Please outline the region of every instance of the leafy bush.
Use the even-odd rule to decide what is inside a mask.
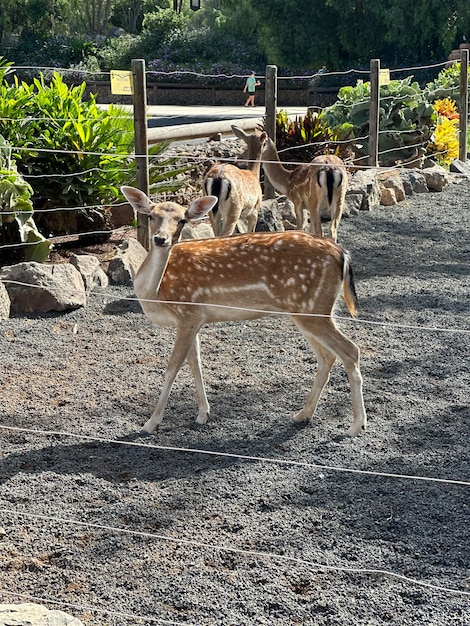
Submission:
[[[21,83],[16,79],[12,85],[4,80],[0,85],[0,131],[13,147],[19,173],[33,180],[33,201],[38,227],[46,236],[110,230],[108,215],[101,205],[110,205],[119,195],[119,187],[123,184],[133,184],[135,179],[134,162],[132,155],[134,145],[133,116],[122,108],[111,105],[105,110],[99,108],[93,95],[84,101],[85,82],[75,87],[68,87],[56,72],[50,84],[46,84],[43,77],[34,80],[33,84]],[[152,158],[150,170],[150,182],[157,184],[158,190],[168,191],[180,187],[183,181],[177,178],[185,169],[169,169],[175,160],[156,163]],[[170,145],[166,142],[154,146],[150,152],[156,158]],[[63,207],[64,211],[44,211]]]
[[[382,85],[380,89],[379,133],[379,152],[381,165],[387,165],[414,160],[428,153],[435,155],[442,150],[443,140],[448,146],[441,162],[449,163],[450,154],[456,154],[451,135],[456,129],[456,123],[442,120],[436,135],[436,126],[439,116],[432,104],[451,99],[459,101],[460,63],[456,63],[443,70],[433,82],[427,84],[424,89],[410,76],[402,80],[393,80],[387,85]],[[337,102],[324,110],[324,118],[329,127],[340,135],[350,132],[355,139],[354,148],[357,155],[363,157],[369,154],[368,136],[369,132],[370,82],[358,81],[356,87],[345,87],[340,90]],[[439,145],[441,150],[436,148],[436,137]]]
[[[23,243],[33,244],[24,249],[24,259],[41,262],[47,259],[52,245],[40,234],[33,219],[32,188],[18,172],[14,161],[11,156],[11,148],[4,138],[0,136],[0,245],[5,245],[16,243],[18,239]],[[1,254],[2,258],[15,259],[18,255],[18,251],[14,249],[7,249]]]
[[[461,65],[459,61],[451,65],[450,67],[443,69],[435,80],[427,84],[426,89],[429,95],[429,99],[433,102],[437,100],[447,98],[453,100],[458,106],[459,102],[460,78]],[[470,67],[469,69],[469,79],[470,77]]]
[[[146,14],[143,23],[141,35],[131,35],[125,34],[117,38],[109,39],[105,45],[96,52],[101,68],[107,70],[115,68],[128,69],[133,58],[151,59],[157,50],[169,42],[183,32],[187,23],[187,18],[182,15],[176,13],[171,9],[160,9],[155,12]]]
[[[379,152],[381,165],[387,165],[412,160],[421,155],[430,138],[435,117],[433,108],[426,93],[422,90],[417,82],[412,82],[414,77],[410,76],[403,80],[393,80],[387,85],[382,85],[380,89],[379,134]],[[340,90],[337,102],[324,110],[324,118],[329,127],[342,136],[349,132],[354,139],[354,149],[359,158],[369,155],[369,137],[370,82],[358,81],[356,87],[345,87]]]
[[[337,142],[338,138],[328,126],[321,112],[308,111],[307,115],[297,117],[293,120],[288,117],[287,111],[281,109],[276,115],[276,145],[278,149],[283,151],[282,157],[283,161],[304,162],[309,162],[316,156],[323,154],[335,154],[344,159],[348,157],[347,148],[342,144]]]

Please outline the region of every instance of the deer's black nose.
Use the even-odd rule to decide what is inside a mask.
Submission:
[[[153,236],[153,241],[155,246],[157,246],[161,247],[170,245],[171,241],[167,235],[160,233],[158,233]]]

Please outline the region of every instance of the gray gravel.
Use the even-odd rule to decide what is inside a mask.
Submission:
[[[352,252],[362,321],[379,321],[381,325],[340,320],[340,327],[361,346],[368,431],[352,441],[341,438],[351,419],[349,389],[343,367],[337,363],[313,424],[296,426],[288,418],[301,407],[315,371],[315,358],[297,331],[283,318],[215,325],[201,331],[202,350],[212,418],[204,427],[195,427],[196,405],[190,372],[184,368],[174,387],[162,428],[144,441],[136,435],[154,408],[174,331],[150,326],[128,288],[110,287],[91,296],[89,306],[70,313],[11,319],[0,325],[2,392],[0,419],[2,426],[68,434],[41,434],[0,428],[3,458],[0,473],[0,602],[22,601],[8,592],[64,603],[58,606],[90,626],[160,623],[233,626],[248,625],[470,625],[469,487],[444,481],[469,481],[469,234],[470,184],[466,181],[437,194],[418,194],[402,204],[342,220],[338,237]],[[380,473],[437,478],[442,482],[385,476]],[[336,471],[332,467],[363,470],[371,474]],[[213,451],[213,456],[174,448]]]

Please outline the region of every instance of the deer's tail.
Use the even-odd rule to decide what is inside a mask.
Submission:
[[[220,204],[226,202],[230,196],[231,190],[231,185],[229,180],[219,175],[206,179],[205,184],[205,191],[206,195],[211,195],[216,196],[218,200],[216,205],[212,209],[214,216],[217,212]]]
[[[347,251],[343,250],[342,254],[343,256],[343,296],[349,311],[353,317],[357,317],[358,301],[355,285],[350,256]]]
[[[324,167],[318,171],[317,178],[319,186],[324,189],[326,188],[327,192],[328,204],[331,205],[332,203],[334,190],[340,187],[342,183],[343,178],[343,174],[341,170],[330,167]]]

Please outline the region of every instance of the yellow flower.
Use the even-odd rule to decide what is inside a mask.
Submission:
[[[447,116],[440,116],[437,121],[437,125],[430,145],[430,150],[439,163],[445,165],[449,165],[451,161],[458,158],[459,154],[459,127],[458,129],[459,122],[458,118],[449,119]]]
[[[451,119],[458,119],[459,117],[457,110],[455,101],[448,98],[436,100],[433,105],[434,110],[437,112],[438,116],[442,116]]]

